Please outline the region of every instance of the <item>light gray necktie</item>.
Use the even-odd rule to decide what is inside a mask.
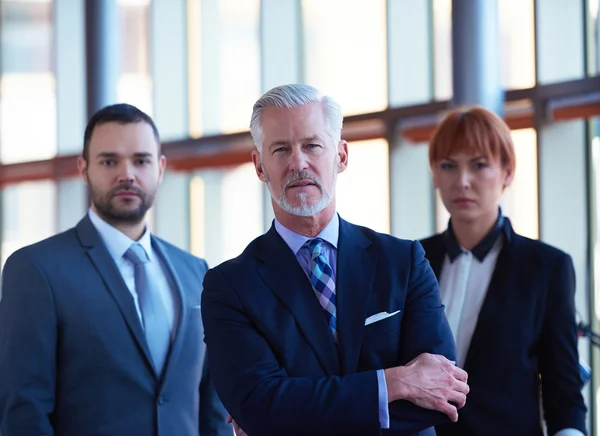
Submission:
[[[170,342],[170,331],[166,309],[162,301],[158,290],[150,279],[148,268],[149,268],[149,259],[147,253],[140,244],[134,243],[123,256],[134,264],[135,289],[138,297],[138,301],[143,320],[142,325],[144,329],[147,343],[154,362],[157,373],[161,373],[169,350]]]

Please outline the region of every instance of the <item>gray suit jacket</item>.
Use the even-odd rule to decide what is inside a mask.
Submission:
[[[155,373],[133,300],[117,267],[87,215],[75,228],[15,252],[7,261],[3,270],[2,297],[0,301],[0,434],[7,436],[40,436],[44,435],[79,436],[93,435],[122,436],[140,435],[151,436],[232,435],[231,426],[225,423],[226,413],[215,392],[204,360],[203,329],[199,307],[206,262],[153,236],[152,245],[164,263],[180,296],[180,315],[175,337],[162,376]]]

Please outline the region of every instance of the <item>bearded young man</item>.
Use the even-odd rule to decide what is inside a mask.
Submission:
[[[240,256],[209,271],[205,276],[202,309],[209,360],[217,391],[235,423],[236,431],[258,436],[410,435],[442,422],[456,421],[468,394],[467,373],[453,365],[455,346],[441,301],[437,282],[418,242],[400,240],[345,221],[336,213],[335,194],[336,177],[348,166],[348,146],[341,138],[342,112],[336,101],[307,85],[284,85],[268,92],[255,103],[250,128],[256,147],[252,155],[257,175],[270,189],[275,217],[272,229],[252,242]]]
[[[150,234],[145,221],[164,174],[166,159],[161,155],[158,131],[149,115],[130,105],[120,104],[103,108],[91,118],[85,131],[83,153],[77,164],[84,183],[88,185],[91,203],[88,213],[75,228],[17,251],[9,257],[4,268],[0,306],[0,433],[4,436],[75,436],[98,435],[114,436],[153,435],[157,436],[232,435],[231,426],[225,422],[226,414],[214,391],[205,360],[200,312],[201,283],[207,268],[206,262],[187,253]]]

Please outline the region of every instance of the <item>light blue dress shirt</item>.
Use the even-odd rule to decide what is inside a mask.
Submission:
[[[179,295],[164,264],[152,246],[150,233],[147,229],[138,241],[134,241],[123,233],[103,220],[90,208],[88,212],[88,216],[101,237],[109,253],[117,266],[133,300],[140,323],[143,324],[137,293],[135,289],[134,268],[133,264],[124,258],[125,252],[136,242],[142,246],[148,255],[150,263],[149,273],[164,304],[172,340],[174,337],[179,318]]]
[[[297,233],[285,227],[275,218],[275,229],[292,251],[308,277],[310,278],[311,266],[311,259],[309,249],[303,246],[309,239],[313,239]],[[324,240],[323,249],[323,254],[327,259],[329,264],[333,271],[333,275],[332,279],[336,282],[337,256],[337,250],[339,235],[339,215],[336,213],[328,224],[316,237]],[[379,416],[381,427],[385,429],[389,428],[388,392],[383,369],[377,370],[378,386],[379,410]],[[336,293],[344,291],[336,289]]]

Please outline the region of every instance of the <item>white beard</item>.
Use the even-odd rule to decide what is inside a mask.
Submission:
[[[293,178],[287,181],[284,186],[283,192],[279,198],[276,197],[273,191],[268,174],[265,170],[266,179],[266,183],[271,196],[278,206],[286,212],[296,216],[307,217],[315,215],[321,212],[331,203],[333,196],[325,191],[321,182],[313,176]],[[317,186],[321,193],[321,197],[318,202],[312,205],[307,204],[307,194],[303,192],[298,193],[296,197],[300,202],[300,206],[293,206],[290,202],[286,194],[287,186],[299,178],[310,178]],[[335,192],[335,188],[337,180],[337,159],[334,158],[332,188],[332,192]]]

